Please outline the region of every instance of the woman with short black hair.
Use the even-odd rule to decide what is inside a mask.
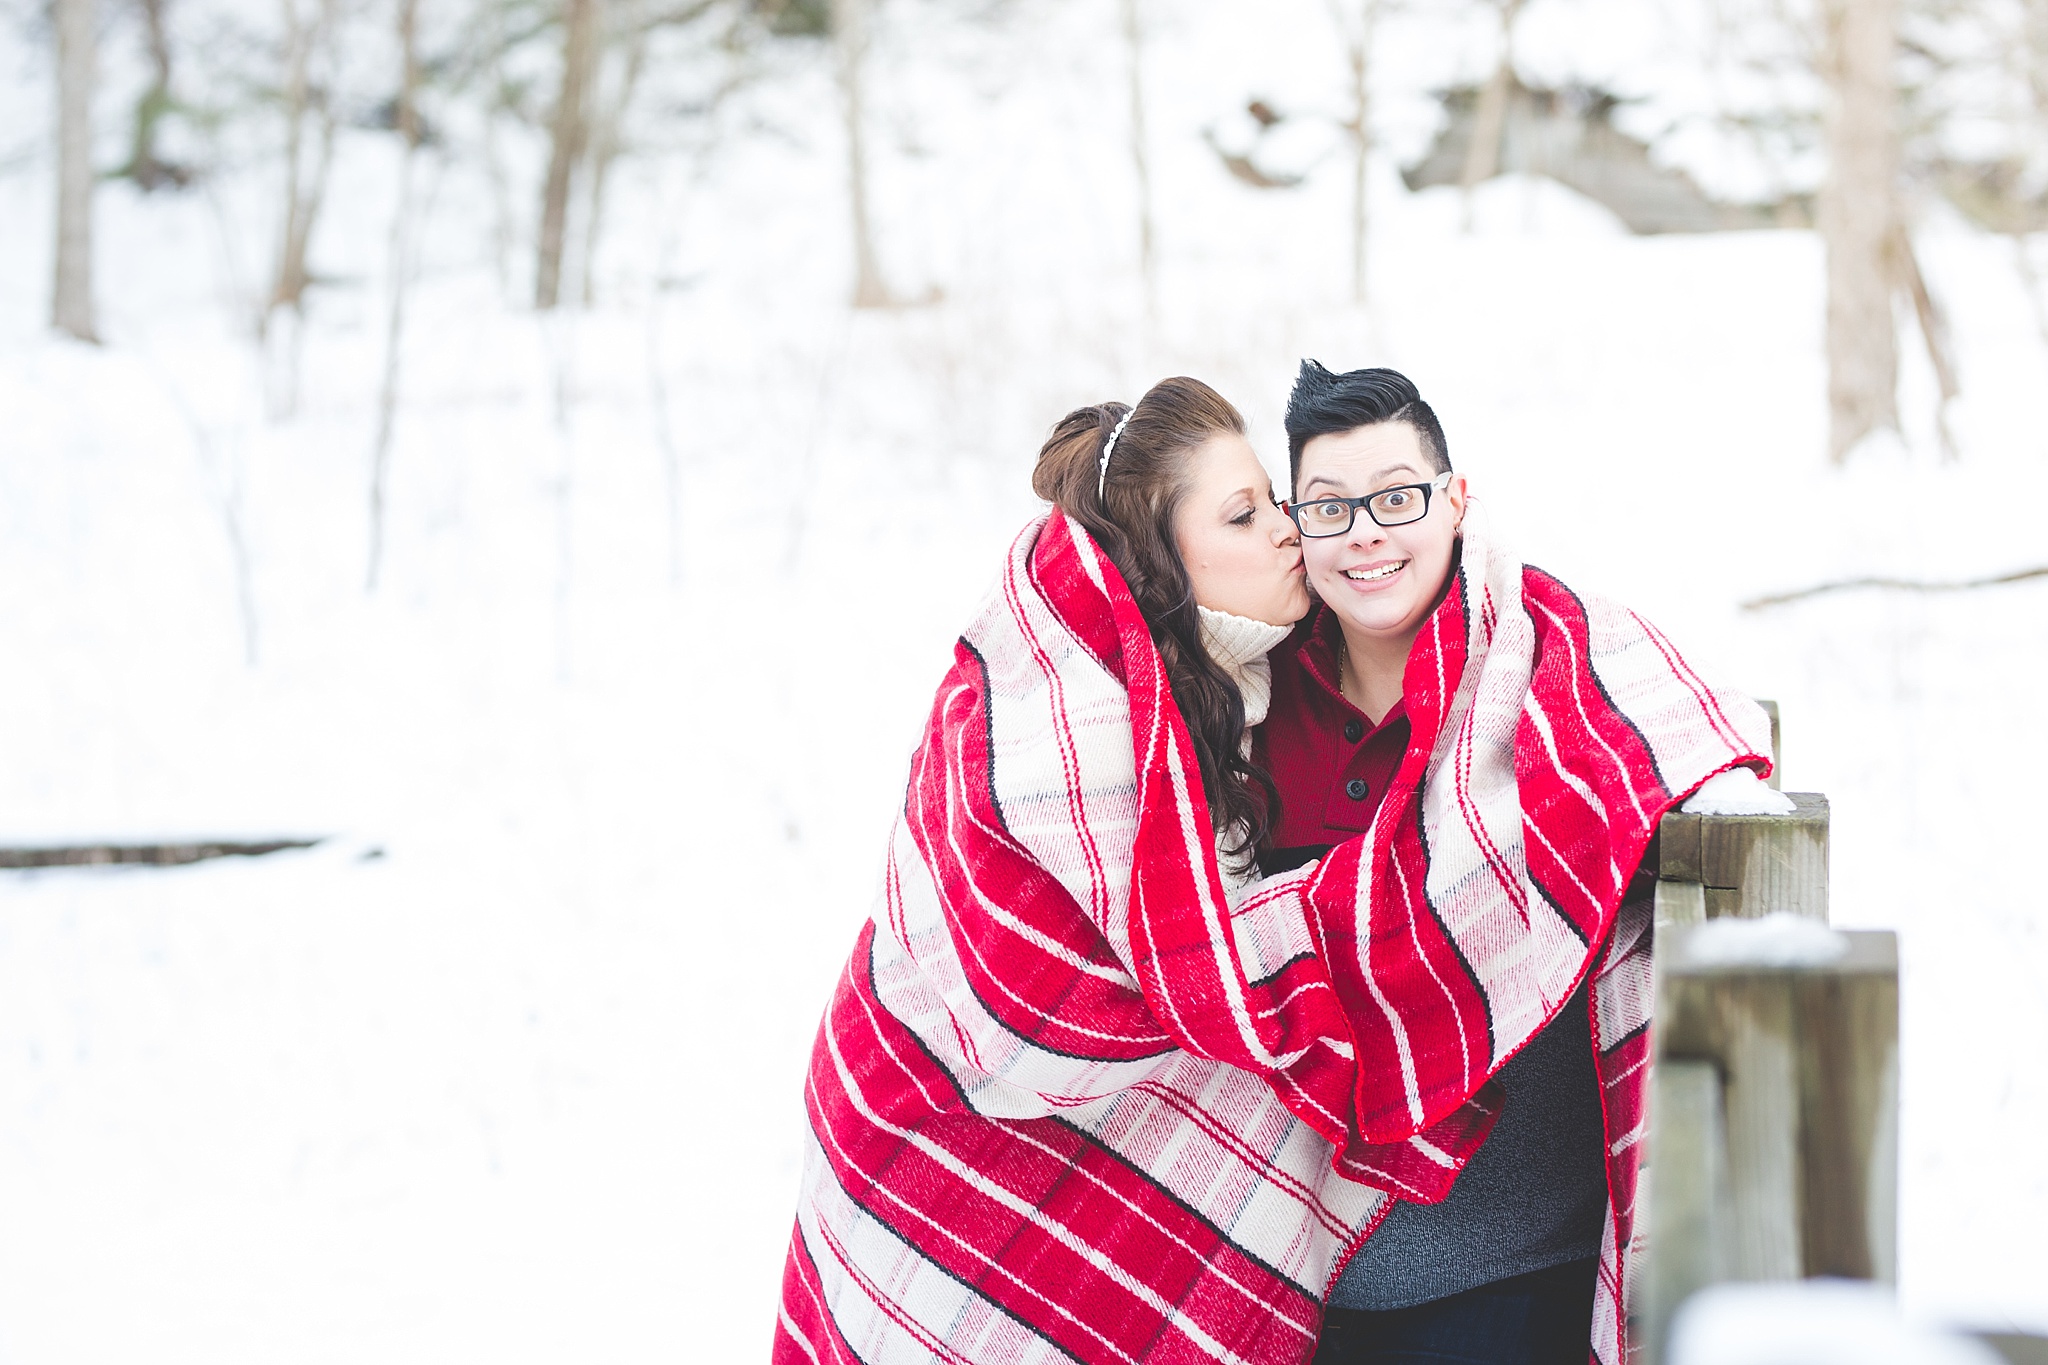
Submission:
[[[1426,694],[1446,655],[1441,626],[1476,607],[1500,623],[1481,637],[1521,636],[1508,655],[1531,676],[1509,690],[1529,723],[1508,748],[1515,799],[1501,810],[1538,830],[1521,859],[1530,893],[1481,873],[1482,901],[1568,938],[1622,943],[1650,918],[1651,879],[1636,874],[1641,841],[1606,840],[1601,857],[1551,856],[1543,812],[1584,798],[1544,776],[1608,770],[1634,756],[1643,776],[1625,790],[1658,813],[1697,780],[1683,763],[1663,779],[1645,732],[1585,723],[1581,717],[1649,712],[1666,705],[1706,716],[1662,650],[1662,637],[1629,612],[1574,593],[1552,576],[1521,564],[1486,528],[1482,509],[1452,466],[1441,421],[1408,377],[1384,368],[1339,374],[1305,360],[1286,409],[1296,520],[1318,608],[1273,659],[1274,698],[1256,748],[1283,800],[1262,863],[1270,872],[1320,857],[1443,789],[1459,764],[1408,766],[1409,755],[1436,748]],[[1474,1033],[1505,1096],[1499,1121],[1442,1202],[1398,1201],[1332,1283],[1318,1365],[1467,1361],[1493,1365],[1578,1365],[1592,1340],[1608,1360],[1622,1352],[1621,1288],[1631,1232],[1644,1042],[1624,1001],[1601,1008],[1600,973],[1544,997],[1544,1022],[1519,1049]],[[1717,800],[1757,811],[1785,802],[1741,765],[1708,780]],[[1592,688],[1544,687],[1542,677],[1577,678],[1575,658],[1608,632],[1622,645],[1584,672]],[[1611,706],[1603,689],[1627,691],[1638,676],[1654,689]],[[1755,707],[1731,698],[1727,712],[1757,726]],[[1431,879],[1441,879],[1454,850],[1440,846]],[[1628,666],[1628,645],[1647,668]]]

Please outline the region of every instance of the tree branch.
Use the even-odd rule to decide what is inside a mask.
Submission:
[[[1743,611],[1758,611],[1834,592],[1868,588],[1923,592],[1952,592],[2005,585],[2048,576],[2048,564],[1981,578],[1952,582],[1931,582],[1879,576],[1869,576],[1833,581],[1791,591],[1749,599],[1739,604]]]

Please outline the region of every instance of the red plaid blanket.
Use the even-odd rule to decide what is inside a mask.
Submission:
[[[1584,599],[1491,545],[1473,508],[1455,584],[1414,648],[1405,685],[1414,741],[1371,829],[1313,868],[1258,884],[1233,907],[1225,898],[1193,751],[1144,621],[1112,565],[1058,512],[1018,537],[997,588],[961,639],[916,756],[877,902],[822,1022],[807,1082],[810,1141],[776,1334],[776,1362],[1305,1362],[1312,1355],[1328,1285],[1394,1198],[1440,1200],[1491,1124],[1499,1091],[1488,1078],[1556,1013],[1589,969],[1608,1120],[1612,1203],[1593,1341],[1597,1357],[1619,1365],[1649,1015],[1649,908],[1623,896],[1661,812],[1716,771],[1766,760],[1768,724],[1752,702],[1703,683],[1656,630],[1627,611]]]

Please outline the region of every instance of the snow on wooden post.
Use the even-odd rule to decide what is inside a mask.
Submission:
[[[1662,819],[1656,847],[1656,915],[1659,925],[1693,923],[1713,918],[1754,918],[1777,911],[1827,919],[1829,805],[1825,795],[1793,792],[1794,812],[1789,815],[1703,815],[1674,810]],[[1780,757],[1779,708],[1773,700],[1760,702],[1771,721],[1772,786],[1777,786]]]
[[[1656,972],[1655,1053],[1643,1212],[1648,1245],[1637,1329],[1654,1362],[1677,1307],[1694,1291],[1721,1280],[1787,1280],[1821,1275],[1889,1281],[1894,1277],[1897,1102],[1897,954],[1892,932],[1837,932],[1814,919],[1782,914],[1763,921],[1660,925]]]

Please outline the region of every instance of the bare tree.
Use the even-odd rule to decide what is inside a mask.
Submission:
[[[648,0],[626,0],[620,20],[611,32],[601,35],[600,50],[593,60],[590,86],[586,93],[586,139],[583,219],[580,235],[580,293],[585,306],[595,303],[597,264],[612,172],[626,148],[625,125],[647,69],[651,43],[657,28],[695,25],[720,8],[721,0],[678,0],[660,11],[651,8]],[[728,28],[721,38],[729,43],[735,36]],[[607,62],[605,53],[614,53],[618,60]],[[714,95],[708,104],[715,106],[719,97]]]
[[[550,124],[550,158],[543,187],[534,306],[549,311],[559,304],[572,184],[588,147],[588,92],[597,54],[601,17],[600,0],[564,0],[561,80]]]
[[[307,265],[310,240],[322,203],[332,161],[336,122],[329,91],[314,81],[313,69],[331,38],[336,15],[336,0],[317,0],[317,8],[310,17],[301,10],[301,0],[284,0],[286,55],[284,90],[286,128],[285,207],[280,244],[266,314],[288,307],[301,312],[310,277]]]
[[[301,11],[301,0],[284,0],[285,62],[283,93],[285,120],[284,212],[269,295],[258,317],[258,332],[267,349],[276,339],[276,324],[281,316],[290,322],[274,372],[267,376],[271,414],[286,418],[297,410],[300,359],[305,328],[305,295],[312,282],[307,258],[333,161],[336,121],[330,90],[314,79],[314,65],[327,55],[338,16],[338,0],[317,0],[317,8],[310,16]]]
[[[864,73],[868,50],[872,0],[830,0],[848,163],[849,195],[855,271],[854,307],[875,308],[892,306],[894,298],[883,277],[876,252],[868,200]]]
[[[2024,37],[2022,48],[2028,88],[2037,118],[2048,116],[2048,0],[2026,0],[2022,22]]]
[[[1892,305],[1898,233],[1896,99],[1896,0],[1823,0],[1820,62],[1828,96],[1824,125],[1829,169],[1817,203],[1817,220],[1825,244],[1827,287],[1826,324],[1831,458],[1839,463],[1862,438],[1881,429],[1899,429],[1896,395],[1898,359]]]
[[[1938,396],[1934,422],[1944,459],[1957,459],[1957,448],[1947,421],[1948,406],[1960,393],[1960,384],[1946,315],[1927,284],[1911,239],[1902,221],[1895,224],[1889,263],[1896,282],[1910,303],[1936,380]]]
[[[496,30],[491,36],[491,56],[487,76],[489,93],[483,113],[481,153],[491,204],[491,256],[500,295],[509,302],[513,295],[513,258],[517,241],[511,174],[499,127],[513,111],[512,83],[506,70],[507,44],[504,40],[505,17],[498,11]]]
[[[645,0],[633,0],[627,31],[619,38],[623,52],[609,100],[592,99],[597,108],[590,137],[588,184],[582,243],[581,292],[585,306],[595,303],[596,271],[606,196],[611,171],[624,146],[623,125],[645,68],[651,28],[642,12]]]
[[[654,291],[645,308],[645,358],[652,432],[662,463],[667,525],[668,577],[671,587],[682,583],[685,568],[684,545],[685,470],[684,453],[671,418],[670,391],[664,341],[669,298],[692,287],[694,280],[678,277],[674,268],[685,216],[684,205],[670,199],[671,174],[679,169],[683,200],[704,178],[718,146],[715,124],[717,111],[747,80],[747,66],[733,60],[702,106],[704,121],[699,135],[680,146],[671,144],[666,155],[651,159],[656,209],[650,217],[656,229]],[[736,27],[728,27],[719,40],[728,57],[737,55],[742,34]]]
[[[1148,315],[1157,314],[1157,292],[1154,225],[1145,114],[1146,105],[1143,82],[1144,32],[1137,0],[1122,0],[1122,20],[1127,52],[1130,145],[1138,203],[1138,237],[1140,276],[1143,283]]]
[[[1513,27],[1524,0],[1495,0],[1499,23],[1499,46],[1495,69],[1479,95],[1473,131],[1461,179],[1463,197],[1462,226],[1468,233],[1473,227],[1473,192],[1477,186],[1497,173],[1509,99],[1514,84]]]
[[[419,0],[398,0],[396,26],[400,52],[399,89],[394,108],[394,126],[401,143],[398,196],[390,235],[389,262],[390,277],[384,364],[372,461],[369,509],[369,540],[366,591],[374,592],[378,584],[383,551],[387,470],[395,431],[406,296],[412,272],[415,207],[415,162],[423,138],[418,103],[421,73],[418,51]]]
[[[2025,0],[2021,18],[2021,40],[2012,47],[2021,67],[2032,116],[2031,140],[2036,148],[2048,146],[2048,0]],[[2029,235],[2017,222],[2010,229],[2016,266],[2043,342],[2048,344],[2048,305],[2043,302],[2041,281],[2031,255]]]
[[[94,176],[92,164],[92,101],[96,70],[95,6],[92,0],[54,0],[57,60],[57,218],[51,325],[82,341],[97,342],[92,279],[92,232]]]
[[[228,451],[221,452],[212,432],[192,411],[182,395],[173,391],[171,397],[186,420],[213,492],[229,552],[239,619],[242,628],[245,664],[254,668],[259,658],[260,627],[246,520],[243,474],[239,434],[233,434]]]
[[[1374,37],[1381,8],[1381,0],[1358,0],[1355,12],[1344,0],[1328,0],[1331,16],[1343,38],[1351,87],[1351,116],[1341,125],[1352,140],[1353,166],[1351,233],[1352,298],[1360,306],[1368,302],[1367,249],[1369,156],[1373,145],[1369,74]]]
[[[192,176],[190,168],[162,160],[158,150],[158,135],[163,118],[173,109],[172,84],[172,54],[165,11],[167,0],[139,0],[150,72],[149,83],[137,101],[134,112],[129,161],[120,173],[147,193],[166,186],[185,186]]]
[[[1825,246],[1826,312],[1830,459],[1838,463],[1873,432],[1902,432],[1897,395],[1900,363],[1898,317],[1910,307],[1939,393],[1933,422],[1944,458],[1957,456],[1946,418],[1960,390],[1959,371],[1946,317],[1919,258],[1909,226],[1908,186],[1937,192],[1992,231],[2024,232],[2048,221],[2048,196],[2038,191],[2042,144],[2034,128],[2001,148],[1981,142],[1987,107],[2025,103],[2030,87],[2040,109],[2048,68],[2029,54],[2048,54],[2048,0],[1816,0],[1807,8],[1760,0],[1745,13],[1724,9],[1722,43],[1736,52],[1750,90],[1778,88],[1765,104],[1730,111],[1729,126],[1752,135],[1765,158],[1819,150],[1827,170],[1811,215]],[[1811,104],[1792,91],[1817,84],[1819,99]],[[2040,44],[2028,41],[2037,24]]]

